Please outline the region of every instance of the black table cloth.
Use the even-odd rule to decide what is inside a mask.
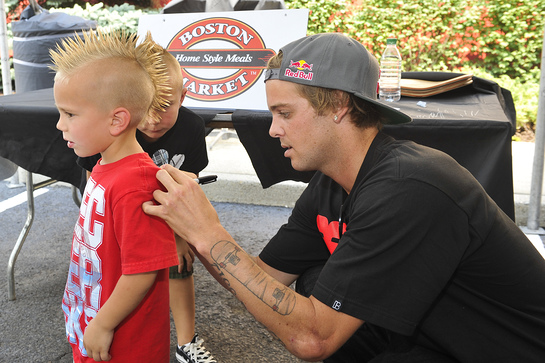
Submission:
[[[55,126],[59,118],[59,114],[54,103],[53,88],[39,90],[4,96],[0,96],[0,156],[10,160],[26,170],[47,176],[60,181],[64,181],[77,186],[81,178],[81,171],[76,163],[76,156],[63,139],[62,134]]]
[[[413,117],[414,122],[404,125],[385,125],[385,132],[399,139],[408,139],[444,151],[453,157],[476,177],[496,203],[514,220],[514,209],[511,146],[511,138],[515,130],[515,110],[510,92],[499,87],[496,83],[473,77],[473,84],[432,97],[422,98],[403,97],[393,105]],[[0,155],[27,170],[78,186],[82,175],[73,151],[67,147],[61,132],[55,128],[59,115],[54,103],[53,92],[51,88],[0,97]],[[279,140],[269,137],[268,130],[272,119],[269,111],[235,110],[232,115],[232,122],[243,145],[247,151],[261,183],[264,188],[285,180],[309,181],[313,173],[295,171],[291,166],[289,159],[284,158]],[[403,73],[404,78],[442,80],[454,77],[459,74],[430,72],[420,73]],[[228,110],[206,109],[192,109],[209,123],[216,115]]]
[[[406,139],[441,150],[450,155],[471,172],[506,214],[514,220],[514,205],[511,142],[511,138],[515,131],[516,115],[511,93],[495,83],[473,76],[473,84],[438,95],[425,98],[402,97],[400,101],[391,104],[414,118],[412,123],[401,125],[384,125],[384,132],[398,139]],[[279,140],[270,138],[268,131],[272,118],[270,112],[260,111],[237,110],[233,113],[232,120],[241,141],[248,153],[264,188],[284,180],[309,181],[313,174],[308,172],[303,173],[293,170],[289,160],[283,157],[284,150],[280,146]],[[437,72],[407,72],[401,77],[437,81],[453,78],[461,74]]]

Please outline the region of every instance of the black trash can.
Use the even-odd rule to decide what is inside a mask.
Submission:
[[[63,38],[74,37],[75,32],[79,33],[83,30],[96,29],[97,22],[59,12],[51,13],[42,8],[40,14],[35,14],[31,7],[27,7],[21,15],[21,20],[12,23],[13,39],[13,60],[15,75],[15,92],[22,92],[53,87],[54,72],[48,67],[52,65],[49,53]]]

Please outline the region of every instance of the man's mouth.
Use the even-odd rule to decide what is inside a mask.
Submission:
[[[291,147],[287,145],[281,144],[281,147],[286,150],[284,152],[284,157],[288,157],[288,154],[292,148],[293,147]]]

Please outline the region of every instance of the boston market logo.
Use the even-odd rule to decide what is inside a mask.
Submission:
[[[211,18],[200,20],[185,27],[175,35],[166,48],[180,63],[184,80],[184,86],[188,89],[187,96],[200,101],[217,101],[230,99],[248,90],[259,78],[266,66],[268,60],[276,53],[272,50],[265,48],[265,44],[259,34],[247,24],[231,18]]]

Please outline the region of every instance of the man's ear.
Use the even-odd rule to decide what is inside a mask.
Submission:
[[[131,116],[129,111],[123,107],[117,107],[112,113],[110,128],[110,134],[113,136],[117,136],[124,132],[129,125],[131,120]]]
[[[336,115],[337,117],[335,122],[340,123],[343,118],[348,112],[348,107],[346,106],[344,106],[337,109]]]
[[[340,123],[341,121],[348,112],[349,110],[347,103],[348,105],[348,95],[342,91],[337,90],[336,93],[337,102],[337,106],[335,110],[335,114],[336,118],[334,119],[336,123]]]

